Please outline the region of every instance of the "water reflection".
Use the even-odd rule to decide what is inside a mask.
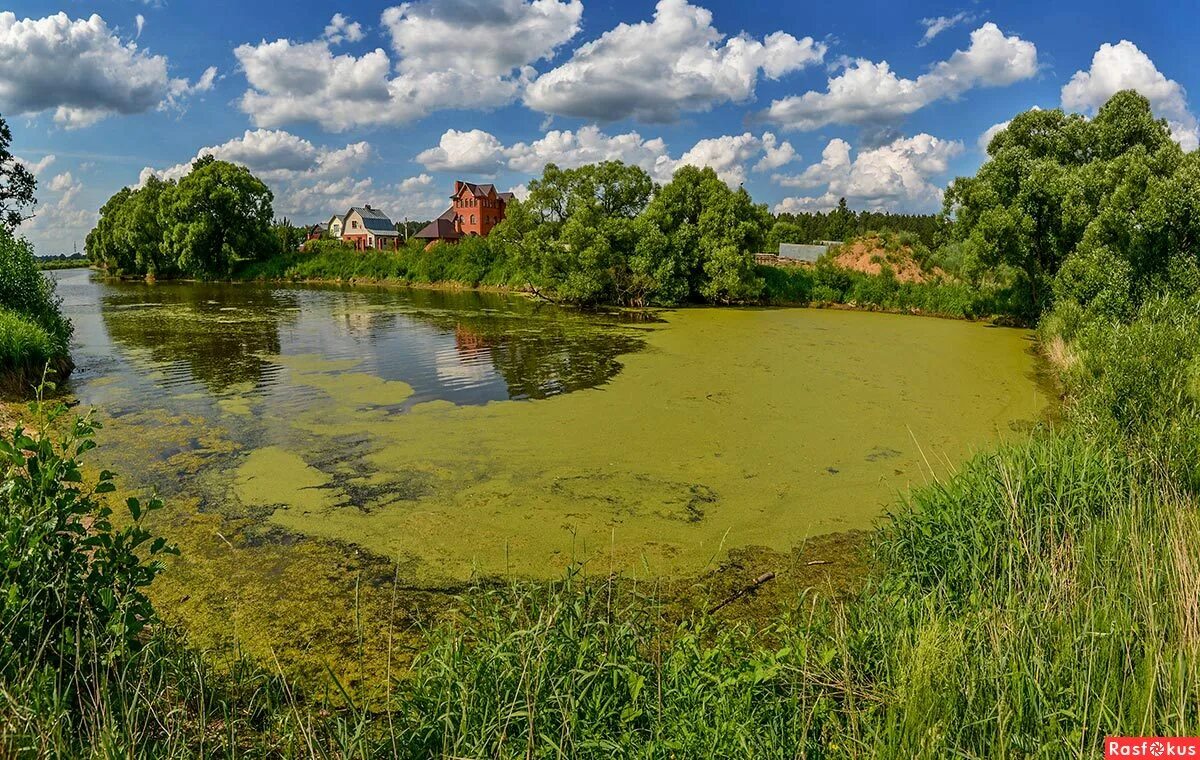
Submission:
[[[373,374],[386,381],[403,381],[414,388],[407,405],[438,399],[472,405],[505,399],[536,399],[602,385],[620,371],[620,355],[640,349],[644,342],[626,314],[584,314],[501,294],[412,290],[180,283],[148,284],[111,282],[77,273],[59,278],[59,286],[84,348],[77,383],[83,387],[90,378],[104,376],[143,391],[148,376],[155,386],[186,394],[190,383],[214,398],[234,393],[270,394],[277,400],[310,403],[312,390],[292,388],[280,357],[312,356],[348,372]]]
[[[281,353],[280,326],[295,322],[298,316],[296,299],[287,292],[257,288],[233,289],[237,297],[231,299],[231,286],[195,285],[184,286],[124,286],[104,289],[100,305],[100,312],[111,339],[122,346],[143,351],[164,373],[163,385],[170,388],[193,380],[214,394],[222,394],[232,386],[249,385],[258,387],[270,381],[276,367],[270,358]]]

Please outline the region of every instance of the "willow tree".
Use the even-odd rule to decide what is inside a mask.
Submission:
[[[205,156],[195,162],[191,171],[162,200],[165,250],[171,254],[181,272],[198,277],[229,276],[239,263],[266,258],[277,250],[271,228],[273,215],[271,190],[245,167]]]
[[[973,177],[955,179],[945,195],[945,212],[954,219],[952,236],[961,241],[977,272],[1009,267],[1023,283],[1030,315],[1041,313],[1055,292],[1073,289],[1065,278],[1058,278],[1062,285],[1052,291],[1051,285],[1064,266],[1070,266],[1093,293],[1072,292],[1072,297],[1093,298],[1103,286],[1095,281],[1093,263],[1111,267],[1111,276],[1133,282],[1162,257],[1163,251],[1139,252],[1132,239],[1136,234],[1130,214],[1145,203],[1147,188],[1173,175],[1184,157],[1165,121],[1155,119],[1147,99],[1133,91],[1115,93],[1093,119],[1057,110],[1034,110],[1018,115],[988,145],[989,159]]]

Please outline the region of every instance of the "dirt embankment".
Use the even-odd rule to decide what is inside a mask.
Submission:
[[[919,283],[945,278],[947,274],[938,268],[925,269],[917,257],[913,246],[900,243],[895,236],[868,235],[848,242],[830,251],[833,263],[842,268],[871,275],[880,275],[885,267],[889,267],[898,281]]]

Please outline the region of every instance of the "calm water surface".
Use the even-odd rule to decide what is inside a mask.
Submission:
[[[76,330],[74,393],[104,419],[99,459],[126,476],[127,485],[160,491],[170,504],[164,530],[200,553],[226,546],[234,563],[242,547],[326,544],[361,549],[396,562],[408,582],[436,587],[482,573],[558,574],[569,561],[599,557],[632,572],[694,572],[730,546],[760,545],[785,550],[814,533],[869,526],[899,489],[925,480],[1000,436],[1030,426],[1047,403],[1035,382],[1027,332],[952,321],[805,309],[682,309],[645,322],[617,315],[583,315],[503,295],[402,290],[182,284],[114,284],[76,269],[53,274]]]

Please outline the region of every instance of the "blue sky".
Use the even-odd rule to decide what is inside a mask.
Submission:
[[[1199,129],[1187,93],[1200,87],[1200,73],[1189,59],[1200,39],[1200,24],[1192,2],[1143,2],[1130,14],[1128,4],[1088,2],[990,3],[782,3],[757,0],[663,0],[657,4],[592,0],[425,0],[353,3],[148,0],[0,3],[0,112],[13,126],[15,152],[40,178],[38,217],[21,229],[44,254],[69,250],[82,240],[107,196],[150,173],[177,177],[202,148],[248,165],[274,188],[277,213],[304,222],[324,219],[354,203],[372,203],[397,218],[426,219],[442,210],[454,178],[488,181],[519,191],[547,160],[568,165],[612,157],[639,164],[663,181],[681,164],[709,165],[774,210],[824,209],[845,195],[855,207],[924,212],[940,207],[940,187],[982,163],[981,135],[1033,105],[1091,113],[1114,90],[1132,86],[1147,96],[1187,149],[1195,149]]]

